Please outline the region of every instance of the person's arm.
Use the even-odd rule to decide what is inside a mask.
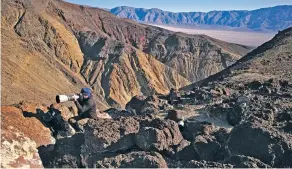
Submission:
[[[85,112],[89,110],[92,106],[92,103],[90,101],[86,102],[85,103],[83,106],[80,104],[78,100],[76,100],[75,102],[76,108],[77,106],[78,111],[80,114],[78,115],[81,115]]]

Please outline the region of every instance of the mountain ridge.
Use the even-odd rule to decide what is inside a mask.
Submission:
[[[282,30],[291,26],[292,24],[291,17],[292,19],[292,5],[279,5],[281,6],[270,7],[253,10],[233,10],[227,11],[217,10],[206,12],[173,12],[165,11],[155,8],[150,9],[129,7],[127,6],[116,7],[109,10],[112,13],[120,17],[125,18],[132,19],[139,22],[152,23],[161,24],[184,25],[216,25],[232,27],[241,28],[245,28],[258,31],[268,30],[273,31],[277,31]],[[263,22],[261,21],[266,20]]]
[[[240,59],[235,63],[229,67],[205,79],[192,84],[188,86],[183,87],[182,90],[189,90],[197,86],[201,86],[206,85],[213,82],[220,81],[227,81],[233,83],[232,79],[239,79],[238,82],[242,81],[246,83],[248,81],[257,80],[262,81],[271,78],[290,81],[292,80],[291,71],[292,62],[291,61],[291,46],[292,31],[292,27],[291,27],[279,32],[274,38],[258,47]],[[249,79],[246,77],[253,75]]]

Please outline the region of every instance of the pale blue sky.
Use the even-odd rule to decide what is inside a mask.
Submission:
[[[205,12],[213,10],[251,10],[266,7],[270,7],[280,5],[292,5],[292,0],[64,0],[66,1],[77,4],[89,5],[90,6],[102,8],[113,8],[119,6],[130,6],[140,8],[157,8],[168,11],[177,12],[188,12],[192,11],[199,12],[197,11]]]

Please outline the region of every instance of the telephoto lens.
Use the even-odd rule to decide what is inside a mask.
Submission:
[[[56,98],[56,102],[58,103],[62,103],[68,101],[74,101],[76,97],[77,100],[79,97],[79,96],[75,94],[70,94],[72,95],[57,95]]]

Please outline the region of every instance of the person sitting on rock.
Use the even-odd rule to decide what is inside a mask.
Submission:
[[[78,110],[78,116],[73,117],[69,119],[69,122],[74,129],[79,132],[81,131],[82,132],[83,130],[82,125],[78,123],[84,119],[89,118],[96,119],[97,117],[97,112],[96,103],[94,98],[89,88],[82,88],[80,95],[79,93],[79,98],[76,97],[74,101],[75,104]]]
[[[175,88],[171,88],[170,92],[168,96],[168,100],[169,104],[173,104],[178,103],[179,100],[180,102],[180,96],[181,98],[179,91],[174,89]]]

